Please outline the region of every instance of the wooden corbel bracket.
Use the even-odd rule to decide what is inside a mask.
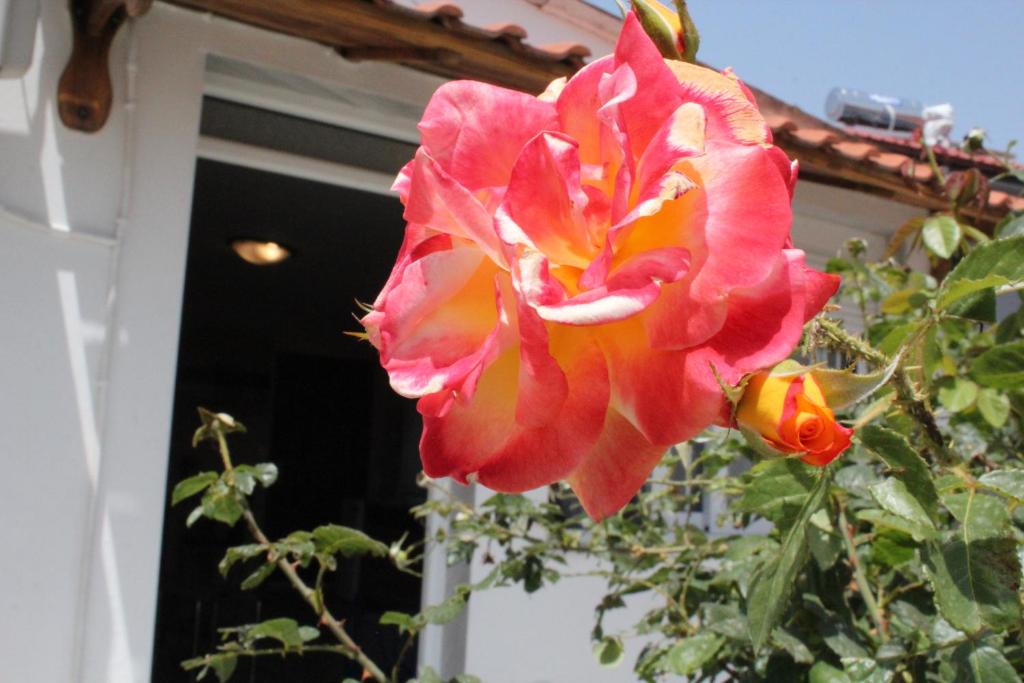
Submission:
[[[111,43],[126,18],[140,16],[147,12],[153,0],[69,0],[73,29],[73,46],[71,56],[58,84],[58,109],[62,121],[68,128],[89,133],[100,131],[108,119],[112,103],[112,86],[108,62]]]

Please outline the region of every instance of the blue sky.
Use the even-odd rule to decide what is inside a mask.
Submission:
[[[920,100],[925,104],[953,103],[956,123],[953,139],[958,141],[971,126],[981,126],[989,132],[988,147],[1002,150],[1010,139],[1018,138],[1017,158],[1024,158],[1024,1],[1020,0],[768,0],[689,0],[690,10],[702,35],[699,59],[717,67],[733,66],[739,77],[821,118],[827,93],[834,85]],[[614,0],[588,0],[617,14]]]

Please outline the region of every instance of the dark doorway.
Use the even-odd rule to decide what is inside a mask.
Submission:
[[[253,498],[254,509],[270,538],[331,522],[357,527],[386,542],[423,533],[407,510],[425,498],[416,485],[418,422],[412,403],[392,394],[371,346],[342,333],[357,329],[355,300],[371,301],[387,276],[403,234],[402,208],[396,198],[209,161],[200,161],[197,166],[168,473],[169,488],[188,475],[216,467],[216,453],[204,447],[194,451],[190,444],[198,405],[232,414],[250,429],[232,442],[237,462],[276,462],[281,470],[278,484]],[[161,683],[192,680],[180,667],[181,660],[215,651],[219,628],[287,616],[312,625],[316,618],[277,574],[254,592],[241,592],[237,584],[250,572],[238,568],[224,581],[216,566],[227,546],[250,542],[241,524],[235,530],[201,519],[189,530],[184,523],[192,505],[169,508],[165,518],[152,681]],[[329,578],[328,605],[372,657],[390,665],[401,646],[394,629],[377,625],[384,610],[418,611],[420,580],[397,572],[384,560],[350,561]],[[283,660],[271,657],[241,662],[233,680],[245,683],[293,681],[332,683],[361,672],[340,657],[307,655]],[[237,236],[275,241],[292,249],[292,257],[278,265],[257,267],[243,261],[228,246]]]

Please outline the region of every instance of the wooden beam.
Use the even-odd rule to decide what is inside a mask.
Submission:
[[[277,32],[323,43],[358,58],[374,55],[448,78],[471,78],[538,94],[555,78],[572,75],[582,64],[582,60],[562,60],[542,54],[538,49],[525,46],[517,40],[502,40],[484,30],[465,25],[456,19],[439,16],[432,19],[414,10],[397,5],[383,7],[368,0],[165,0],[174,4],[214,14]]]
[[[142,16],[149,8],[153,0],[69,0],[73,31],[72,53],[58,84],[57,102],[60,118],[68,128],[88,133],[100,131],[108,119],[112,102],[112,87],[108,62],[111,43],[127,17]]]

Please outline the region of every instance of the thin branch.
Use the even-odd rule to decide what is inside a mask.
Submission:
[[[319,600],[318,594],[303,581],[286,557],[278,557],[275,562],[278,568],[285,576],[291,585],[302,597],[317,615],[320,620],[351,655],[377,683],[388,683],[388,678],[383,672],[362,650],[352,639],[341,624]],[[273,546],[271,542],[259,526],[246,499],[240,497],[243,509],[243,516],[250,533],[259,544],[271,551]]]
[[[860,593],[868,609],[869,614],[876,627],[883,642],[888,641],[889,637],[888,630],[888,625],[864,575],[856,550],[853,537],[842,501],[837,501],[839,512],[839,522],[841,529],[841,533],[847,553],[849,563],[853,570],[855,579]]]

